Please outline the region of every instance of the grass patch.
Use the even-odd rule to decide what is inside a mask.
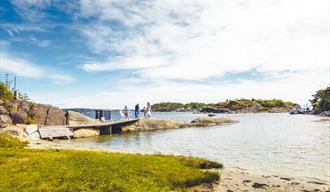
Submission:
[[[219,179],[219,173],[201,170],[200,168],[209,168],[222,166],[223,165],[200,159],[172,156],[110,153],[90,151],[62,150],[38,150],[19,148],[0,148],[0,191],[35,191],[101,191],[99,192],[111,191],[185,191],[194,186],[215,181]],[[0,141],[4,138],[7,140],[7,137],[0,137]]]
[[[15,138],[3,133],[0,133],[0,148],[21,148],[25,147],[28,143],[29,142],[23,142],[16,138]]]

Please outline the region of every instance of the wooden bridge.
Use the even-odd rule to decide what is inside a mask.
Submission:
[[[132,119],[128,120],[125,120],[109,121],[97,124],[93,124],[73,125],[53,126],[47,126],[43,128],[39,129],[40,137],[44,139],[52,139],[58,137],[65,137],[70,138],[70,136],[73,136],[73,131],[80,129],[94,129],[99,130],[101,136],[102,135],[108,135],[114,133],[121,133],[122,129],[123,126],[132,124],[138,121],[140,119]]]

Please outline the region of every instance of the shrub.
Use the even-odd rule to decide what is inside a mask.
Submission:
[[[325,88],[327,89],[322,89],[317,91],[316,94],[313,95],[313,99],[310,100],[310,101],[312,105],[313,109],[321,112],[330,110],[330,87]]]
[[[10,136],[4,133],[0,133],[0,148],[21,148],[25,147],[28,143],[27,142],[23,142],[16,138]]]
[[[37,124],[35,120],[31,118],[28,118],[28,119],[26,123],[27,125],[36,124]]]
[[[6,83],[0,82],[0,98],[6,100],[10,100],[14,99],[14,95],[8,88],[5,84]]]

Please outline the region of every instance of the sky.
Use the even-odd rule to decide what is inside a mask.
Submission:
[[[198,102],[213,103],[228,99],[248,98],[271,99],[276,98],[306,104],[316,90],[326,87],[330,83],[329,38],[329,0],[179,0],[17,0],[0,0],[0,77],[3,82],[8,72],[10,80],[17,75],[17,86],[20,91],[29,95],[31,99],[37,102],[55,105],[63,108],[78,107],[101,108],[123,108],[124,104],[132,108],[136,103],[145,104],[148,100],[152,103],[165,101],[180,102]]]

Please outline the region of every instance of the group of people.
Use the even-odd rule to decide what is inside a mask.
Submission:
[[[143,114],[144,114],[144,118],[150,118],[151,116],[151,105],[148,101],[147,104],[147,106],[144,106],[142,110]],[[135,106],[135,110],[134,112],[135,118],[140,118],[140,112],[141,112],[139,104],[136,104]],[[122,110],[124,118],[127,119],[129,119],[129,110],[127,106],[125,106],[123,110]]]

